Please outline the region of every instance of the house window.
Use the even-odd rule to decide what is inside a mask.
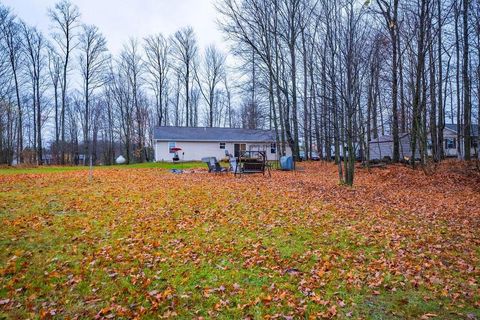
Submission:
[[[471,140],[472,149],[473,148],[474,150],[478,149],[478,140],[474,138]]]
[[[169,152],[170,154],[174,154],[176,152],[173,150],[172,149],[176,147],[176,142],[169,142],[168,144]]]
[[[270,148],[271,153],[274,154],[276,153],[276,143],[271,143]]]
[[[455,149],[456,147],[456,139],[452,138],[446,138],[445,141],[445,148],[448,149]]]
[[[224,143],[220,143],[220,149],[225,149],[226,143],[222,142]]]

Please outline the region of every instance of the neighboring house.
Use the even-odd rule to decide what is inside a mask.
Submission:
[[[393,154],[393,137],[390,135],[385,135],[372,140],[369,144],[370,150],[369,160],[380,160],[386,157],[392,158]],[[446,124],[444,131],[444,149],[446,157],[456,157],[458,144],[457,128],[457,124]],[[400,158],[407,157],[411,157],[410,138],[410,134],[406,133],[400,135]],[[478,125],[472,125],[471,136],[472,134],[472,141],[471,154],[474,155],[478,150],[479,142],[478,129]],[[460,147],[463,151],[463,140],[460,140]],[[419,158],[419,154],[417,150],[416,154],[416,158]],[[431,150],[429,149],[429,155]]]
[[[444,135],[444,146],[445,156],[450,157],[457,157],[458,153],[458,145],[457,124],[446,124],[445,127],[443,137]],[[478,145],[479,137],[479,131],[478,125],[472,125],[471,132],[472,140],[471,155],[476,154],[478,151],[479,143]],[[460,147],[463,153],[464,148],[463,139],[461,139],[460,143]]]
[[[181,149],[178,153],[180,160],[191,161],[199,161],[203,158],[212,156],[218,159],[225,158],[227,153],[235,156],[239,155],[241,151],[265,151],[268,160],[276,160],[280,157],[275,141],[275,132],[271,130],[261,130],[230,128],[190,127],[183,127],[163,126],[154,128],[154,134],[153,141],[154,145],[155,161],[173,161],[175,154],[175,149]],[[287,147],[287,154],[291,155],[291,150]]]
[[[369,141],[369,160],[381,160],[385,157],[393,158],[393,135],[384,135]],[[399,144],[400,159],[403,159],[405,157],[411,157],[412,155],[410,144],[410,134],[404,133],[400,135],[400,146]],[[419,156],[418,148],[416,152],[416,157],[420,157]]]

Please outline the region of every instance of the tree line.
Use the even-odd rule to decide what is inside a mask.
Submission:
[[[253,105],[260,105],[269,127],[274,128],[282,147],[288,145],[297,156],[301,149],[308,155],[316,151],[325,159],[333,159],[337,162],[340,182],[353,185],[356,158],[369,159],[369,141],[383,135],[391,135],[393,142],[392,162],[407,160],[414,166],[419,163],[425,167],[433,161],[437,162],[445,158],[444,132],[446,123],[457,124],[457,149],[459,158],[468,160],[472,157],[471,146],[478,149],[478,142],[472,140],[472,125],[480,122],[478,103],[480,96],[480,2],[475,0],[262,0],[225,0],[218,3],[223,30],[236,45],[234,53],[251,67],[251,88]],[[400,139],[408,134],[412,156],[407,159],[400,159]]]
[[[152,130],[158,125],[260,128],[274,130],[280,154],[286,153],[287,145],[297,157],[302,149],[307,158],[315,153],[338,164],[339,178],[344,183],[353,184],[356,157],[369,158],[369,141],[383,135],[391,135],[393,139],[392,161],[400,162],[400,139],[408,133],[413,156],[417,154],[422,166],[445,159],[444,129],[447,123],[457,123],[457,150],[460,158],[468,160],[472,157],[470,146],[474,145],[472,125],[480,122],[478,103],[480,95],[480,2],[474,0],[217,0],[218,24],[231,45],[230,55],[235,63],[227,66],[227,55],[213,45],[200,50],[193,28],[185,27],[170,35],[156,34],[128,41],[117,56],[107,51],[107,40],[96,26],[82,24],[79,8],[67,0],[63,0],[47,10],[53,32],[46,35],[21,20],[10,8],[0,5],[0,163],[28,162],[41,164],[47,152],[58,164],[72,163],[79,154],[105,164],[113,163],[116,155],[123,154],[129,163],[152,160]]]
[[[227,79],[226,54],[212,44],[201,51],[194,30],[190,27],[184,27],[168,37],[160,33],[150,35],[142,39],[130,39],[119,54],[114,56],[107,50],[107,40],[98,27],[82,23],[80,10],[73,2],[62,0],[47,10],[52,32],[44,35],[38,28],[30,26],[14,14],[12,9],[0,4],[0,162],[6,164],[27,162],[42,164],[46,159],[45,153],[51,156],[50,161],[61,164],[73,163],[81,154],[85,162],[91,156],[93,160],[107,164],[113,163],[116,155],[123,154],[128,163],[152,160],[151,141],[153,127],[161,125],[190,126],[240,126],[239,116],[232,107],[232,90]]]

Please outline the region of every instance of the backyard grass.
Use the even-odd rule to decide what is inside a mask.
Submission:
[[[358,169],[355,188],[338,185],[335,165],[322,163],[302,164],[304,170],[299,172],[273,172],[271,179],[258,175],[235,178],[230,174],[208,174],[201,164],[191,163],[185,174],[171,174],[167,164],[106,167],[95,171],[93,182],[88,182],[88,170],[69,168],[0,169],[0,319],[48,318],[69,319],[109,318],[250,319],[342,318],[365,319],[480,319],[480,177],[477,172],[457,163],[445,164],[432,176],[400,166],[372,170]]]
[[[188,169],[193,168],[206,167],[206,164],[199,162],[182,162],[178,163],[166,162],[149,162],[147,163],[142,163],[125,165],[99,166],[94,166],[94,171],[108,169],[139,169],[143,168],[148,169],[155,169],[153,168],[162,169]],[[0,168],[0,175],[11,174],[27,174],[50,173],[57,173],[70,171],[89,170],[89,166],[39,166],[23,167],[19,168],[15,167],[4,166]]]

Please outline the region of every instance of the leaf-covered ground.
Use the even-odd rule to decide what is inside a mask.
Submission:
[[[302,164],[305,170],[298,172],[273,172],[272,177],[254,176],[235,178],[231,175],[211,175],[196,169],[180,176],[158,168],[112,169],[96,170],[94,182],[88,183],[88,171],[70,171],[51,173],[0,174],[0,318],[185,318],[256,319],[337,318],[394,319],[416,318],[429,319],[480,319],[480,174],[460,164],[447,162],[432,176],[400,166],[357,172],[355,188],[338,186],[336,167],[330,163]]]

